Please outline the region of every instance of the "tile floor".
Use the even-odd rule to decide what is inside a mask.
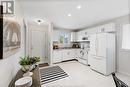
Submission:
[[[54,64],[59,66],[70,76],[53,82],[42,85],[42,87],[116,87],[112,77],[111,75],[109,76],[105,76],[98,73],[90,69],[89,67],[79,63],[80,62],[75,61],[71,61],[67,62],[57,64]],[[122,80],[126,82],[128,84],[130,84],[130,77],[122,75],[122,74],[117,73],[117,77],[119,76],[120,79],[123,78]]]

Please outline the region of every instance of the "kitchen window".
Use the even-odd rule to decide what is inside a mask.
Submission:
[[[64,32],[60,33],[60,38],[59,42],[62,44],[66,44],[70,42],[69,40],[70,34],[71,33],[62,33]]]
[[[123,24],[122,33],[122,49],[126,50],[130,50],[130,24],[125,24],[124,26]]]

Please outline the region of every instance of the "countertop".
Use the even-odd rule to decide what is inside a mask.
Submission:
[[[78,48],[68,47],[59,47],[58,49],[54,49],[52,50],[57,50],[68,49],[80,49],[82,48]]]

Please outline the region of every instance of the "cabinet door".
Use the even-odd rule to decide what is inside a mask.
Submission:
[[[70,58],[70,51],[68,50],[64,50],[63,53],[63,61],[69,60]]]
[[[98,33],[100,33],[103,32],[101,33],[106,32],[114,32],[115,31],[115,27],[114,23],[110,23],[108,24],[104,24],[106,25],[99,26]]]
[[[68,50],[70,49],[66,50],[64,50],[63,53],[63,61],[68,60],[74,59],[74,50],[72,49]]]
[[[75,54],[74,52],[75,57],[74,55],[75,59],[77,59],[78,61],[80,54],[80,49],[75,49]]]
[[[80,56],[80,49],[76,49],[75,52],[75,59],[77,59],[78,60]]]
[[[68,50],[67,51],[67,60],[75,59],[74,58],[74,50],[72,49]]]
[[[57,63],[62,61],[62,51],[57,51],[59,50],[55,51],[57,50],[53,51],[53,63]]]
[[[107,41],[106,35],[108,34],[104,33],[99,33],[101,34],[97,34],[97,56],[102,57],[106,57],[106,39]],[[110,44],[111,44],[111,43],[110,42]]]
[[[58,30],[54,30],[53,33],[53,41],[57,41],[58,43],[59,39],[59,31]]]
[[[114,32],[115,30],[115,24],[113,23],[109,23],[111,24],[106,24],[105,27],[105,31],[108,32]]]
[[[75,59],[75,49],[71,49],[71,59]]]
[[[82,41],[83,36],[83,32],[82,31],[78,31],[80,32],[77,32],[77,41]]]
[[[90,34],[90,55],[96,55],[96,48],[97,50],[96,45],[96,41],[97,37],[96,39],[96,34],[92,34],[91,36]]]
[[[76,40],[76,32],[71,32],[71,42],[75,42]]]
[[[95,70],[101,73],[106,74],[106,59],[101,57],[92,56],[91,61],[91,65],[90,63],[91,66],[90,67]]]

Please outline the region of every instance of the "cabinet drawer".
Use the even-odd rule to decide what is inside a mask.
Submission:
[[[64,50],[63,53],[63,61],[68,60],[74,59],[74,55],[75,51],[72,49],[70,50]]]
[[[93,56],[91,59],[91,64],[90,64],[92,69],[93,69],[104,74],[106,74],[106,58],[97,57]]]
[[[52,61],[53,63],[57,63],[62,61],[62,51],[60,51],[56,50],[58,51],[53,51],[53,56]]]

